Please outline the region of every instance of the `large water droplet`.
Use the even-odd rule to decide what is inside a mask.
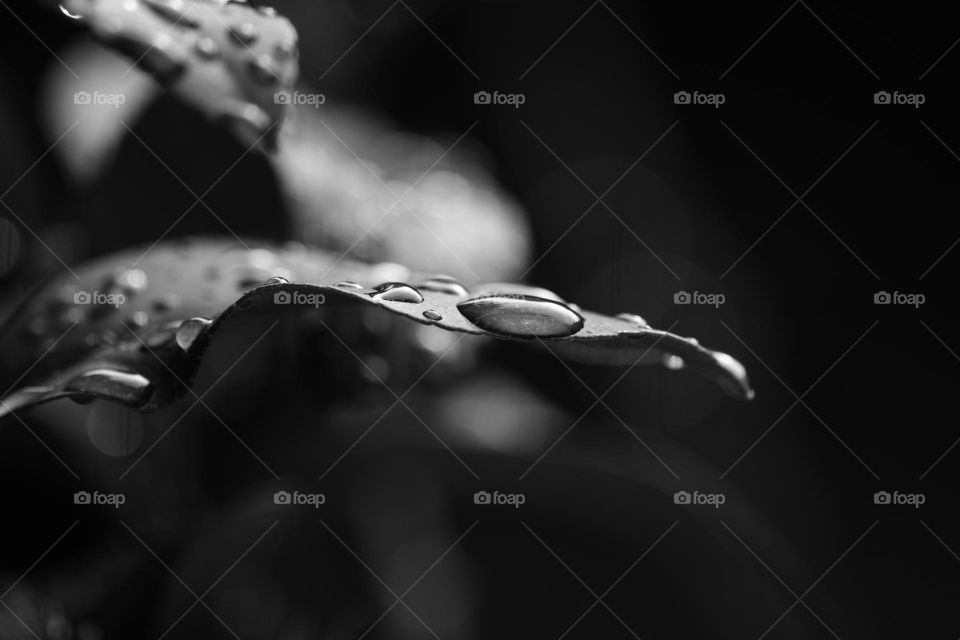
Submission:
[[[104,368],[89,371],[70,381],[64,388],[68,391],[107,397],[131,405],[143,405],[149,398],[152,391],[152,385],[148,379],[139,374]]]
[[[289,284],[290,282],[287,278],[280,276],[273,276],[263,282],[263,286],[279,285],[284,284]]]
[[[178,345],[183,351],[187,351],[191,348],[203,331],[213,324],[210,319],[201,317],[195,317],[188,320],[184,321],[176,331],[176,341]]]
[[[441,314],[433,310],[427,310],[423,312],[423,316],[428,319],[434,321],[439,321],[443,319]]]
[[[467,319],[480,328],[497,334],[524,337],[560,337],[572,335],[582,328],[584,319],[563,303],[534,296],[515,294],[513,295],[494,295],[474,298],[457,304],[458,309]]]
[[[379,300],[395,302],[416,303],[422,303],[424,299],[421,293],[416,289],[404,283],[394,282],[390,282],[379,285],[373,289],[377,292],[372,295],[375,300]]]
[[[435,276],[417,285],[417,287],[424,290],[443,293],[460,297],[464,297],[469,295],[469,290],[454,279],[446,276]]]
[[[342,281],[341,282],[337,282],[334,286],[342,288],[359,289],[363,289],[363,286],[358,283],[350,281]]]

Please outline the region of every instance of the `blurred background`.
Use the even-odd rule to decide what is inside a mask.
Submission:
[[[789,4],[734,7],[620,2],[344,1],[275,3],[300,32],[301,84],[326,96],[317,116],[346,139],[382,129],[431,137],[440,151],[456,146],[525,211],[530,241],[506,253],[527,253],[502,275],[547,287],[588,310],[639,313],[649,322],[732,354],[747,366],[758,397],[751,403],[734,402],[699,376],[650,367],[620,370],[561,363],[549,354],[498,343],[417,385],[401,405],[342,348],[325,341],[319,365],[312,329],[290,319],[211,391],[208,410],[186,402],[147,417],[105,404],[56,403],[0,424],[5,495],[0,574],[0,637],[480,638],[485,637],[956,637],[960,622],[952,606],[960,585],[960,530],[952,508],[959,439],[952,395],[960,374],[950,281],[957,268],[960,223],[953,214],[960,136],[955,117],[958,32],[945,7]],[[182,104],[139,81],[145,104],[99,167],[86,169],[82,151],[107,135],[93,123],[55,112],[66,70],[95,55],[77,25],[33,4],[0,2],[0,278],[5,306],[62,266],[158,237],[195,201],[180,179],[238,234],[283,241],[297,235],[298,221],[274,167]],[[244,320],[213,347],[196,388],[211,386],[264,327]],[[119,510],[74,507],[71,493],[96,486],[126,494],[128,502]],[[223,223],[200,206],[176,224],[168,237],[225,232]],[[271,500],[277,490],[324,493],[322,508],[285,508]],[[390,371],[411,354],[388,354],[370,337],[351,345]],[[721,508],[674,504],[674,491],[724,494]],[[880,291],[925,294],[922,307],[873,304]],[[474,504],[477,490],[526,496],[521,507]],[[924,495],[922,507],[874,504],[877,491]],[[719,307],[674,303],[682,291],[724,295]],[[880,91],[923,95],[922,106],[875,103]],[[524,96],[522,105],[476,103],[479,91]],[[421,247],[371,247],[369,258],[413,256]],[[441,355],[450,343],[407,335],[417,350]],[[676,92],[723,97],[722,105],[684,104]],[[382,375],[399,396],[416,379]]]

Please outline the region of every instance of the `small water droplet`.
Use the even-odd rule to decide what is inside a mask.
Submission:
[[[664,354],[662,361],[664,367],[668,369],[675,370],[683,369],[686,366],[684,360],[680,357],[674,354]]]
[[[149,315],[144,311],[140,310],[133,313],[131,317],[127,319],[127,324],[132,327],[141,328],[147,325],[149,321]]]
[[[423,312],[423,316],[428,319],[434,321],[439,321],[443,319],[441,314],[433,310],[427,310]]]
[[[258,140],[268,145],[272,142],[265,138],[270,130],[272,123],[271,117],[260,107],[251,103],[236,105],[231,105],[216,119],[243,140],[248,140],[252,143]]]
[[[649,328],[649,323],[642,317],[638,315],[634,314],[624,313],[619,313],[616,317],[641,327]]]
[[[274,50],[274,54],[278,60],[287,60],[296,57],[298,51],[296,43],[293,41],[286,41],[277,45]]]
[[[363,289],[364,287],[358,283],[350,281],[343,281],[337,282],[334,286],[342,288]]]
[[[376,293],[372,294],[373,299],[393,302],[416,303],[422,303],[424,299],[421,293],[416,289],[407,284],[398,282],[388,282],[377,286],[374,289]]]
[[[143,289],[147,286],[148,280],[146,273],[141,269],[137,268],[133,268],[125,271],[119,274],[114,281],[116,286],[121,288],[126,295],[131,295]]]
[[[289,284],[290,282],[287,278],[280,276],[273,276],[263,282],[263,286],[279,285],[284,284]]]
[[[457,305],[459,311],[471,322],[482,329],[503,335],[527,337],[559,337],[572,335],[581,329],[585,320],[563,303],[534,296],[514,294],[505,296],[495,295],[473,298]]]
[[[452,278],[444,276],[436,276],[416,285],[421,289],[429,291],[443,293],[460,297],[464,297],[470,294],[467,288]]]
[[[48,323],[45,317],[36,317],[29,322],[27,329],[30,334],[36,337],[44,335],[48,329]]]
[[[274,62],[271,58],[264,56],[260,56],[248,62],[247,68],[250,75],[255,82],[259,84],[269,86],[278,83],[280,80],[279,74],[275,68]]]
[[[278,13],[275,8],[267,6],[260,6],[256,8],[260,14],[271,18],[276,17]]]
[[[221,55],[221,51],[219,46],[212,38],[205,36],[198,38],[195,44],[195,49],[198,54],[205,59],[210,60],[218,59]]]
[[[251,45],[258,39],[259,34],[256,28],[252,23],[246,22],[228,28],[228,34],[235,43],[242,45]]]
[[[152,385],[148,379],[139,374],[111,369],[103,368],[88,371],[73,379],[65,386],[65,390],[75,392],[114,399],[125,404],[136,405],[142,405],[148,400],[152,392]]]
[[[189,351],[203,331],[213,324],[210,319],[201,317],[196,317],[185,321],[179,327],[176,332],[176,341],[179,347],[184,351]]]

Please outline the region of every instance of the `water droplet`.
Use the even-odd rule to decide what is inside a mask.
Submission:
[[[334,286],[342,288],[363,289],[364,287],[358,283],[350,281],[343,281],[337,282]]]
[[[63,5],[59,5],[59,8],[62,14],[71,19],[78,20],[82,19],[84,17],[81,15],[71,13],[67,8],[66,9]]]
[[[274,50],[274,54],[278,60],[287,60],[296,57],[298,51],[296,43],[293,41],[286,41],[277,45]]]
[[[404,283],[394,282],[389,282],[379,285],[373,289],[377,292],[371,295],[375,300],[379,300],[395,302],[416,303],[422,303],[424,299],[418,290]]]
[[[221,54],[220,46],[210,37],[205,36],[198,39],[195,44],[195,49],[198,54],[205,59],[212,60],[219,58]]]
[[[278,83],[280,79],[279,74],[275,68],[274,62],[271,58],[264,56],[260,56],[248,62],[247,68],[252,78],[256,83],[269,86]]]
[[[176,332],[176,341],[179,347],[184,351],[189,351],[203,331],[213,324],[210,319],[201,317],[196,317],[185,321],[179,327]]]
[[[421,289],[429,291],[443,293],[460,297],[464,297],[470,294],[468,289],[452,278],[444,276],[436,276],[416,285]]]
[[[443,319],[441,314],[433,310],[427,310],[423,312],[423,316],[428,319],[434,321],[439,321]]]
[[[683,369],[686,366],[684,360],[680,357],[674,354],[664,354],[662,361],[664,367],[668,369],[675,370]]]
[[[252,143],[265,137],[272,126],[272,119],[263,109],[252,103],[230,105],[225,111],[218,116],[218,121],[243,140],[248,140]],[[270,140],[262,139],[263,144],[269,144]]]
[[[188,15],[186,6],[183,0],[142,0],[155,14],[178,26],[193,29],[199,28],[200,24],[197,20]]]
[[[289,284],[290,282],[287,278],[280,276],[273,276],[263,282],[263,286],[279,285],[284,284]]]
[[[140,374],[104,368],[89,371],[71,380],[65,387],[67,391],[105,397],[119,401],[125,404],[136,405],[142,405],[148,400],[152,392],[152,386],[149,380]]]
[[[616,317],[641,327],[646,328],[650,327],[649,323],[642,317],[638,315],[634,314],[624,313],[619,313]]]
[[[114,281],[116,286],[122,289],[125,294],[130,295],[142,290],[147,286],[148,280],[146,273],[141,269],[137,268],[133,268],[119,274]]]
[[[572,335],[583,327],[583,318],[562,303],[534,296],[513,294],[511,295],[495,295],[473,298],[457,305],[460,312],[471,322],[482,329],[503,335],[535,337],[559,337]]]
[[[478,295],[493,296],[510,296],[514,295],[540,298],[560,303],[566,302],[555,293],[547,289],[540,287],[535,287],[517,283],[488,283],[477,288]]]
[[[142,416],[126,408],[108,403],[101,403],[90,411],[87,417],[86,424],[87,435],[93,445],[101,452],[114,457],[123,457],[133,454],[142,443],[144,432]]]
[[[48,329],[48,323],[46,319],[42,317],[33,318],[28,325],[27,329],[30,334],[36,337],[44,335]]]
[[[275,8],[267,6],[260,6],[256,8],[260,14],[271,18],[276,17],[278,13]]]
[[[127,324],[134,328],[141,328],[147,325],[149,321],[149,316],[145,311],[139,310],[134,313],[131,317],[127,319]]]
[[[258,39],[259,34],[256,28],[252,23],[248,22],[233,26],[228,29],[228,34],[235,43],[242,45],[251,45]]]

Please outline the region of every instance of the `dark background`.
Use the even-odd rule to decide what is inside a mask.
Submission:
[[[634,370],[606,399],[624,422],[682,442],[723,475],[720,491],[740,490],[789,542],[803,571],[771,564],[786,588],[725,530],[723,510],[698,522],[666,505],[616,498],[619,486],[583,479],[604,496],[605,519],[570,505],[577,526],[546,513],[538,531],[598,595],[675,519],[681,523],[657,550],[656,568],[640,564],[607,600],[639,637],[672,637],[664,611],[677,607],[677,623],[717,615],[716,636],[757,637],[800,595],[818,617],[798,604],[767,637],[957,637],[960,534],[954,508],[957,459],[955,397],[960,372],[952,287],[960,252],[949,250],[960,235],[955,206],[960,144],[955,86],[960,50],[947,51],[960,36],[948,7],[768,3],[759,7],[606,1],[598,3],[417,2],[399,3],[328,73],[329,66],[391,6],[389,2],[277,4],[301,31],[302,78],[336,102],[373,106],[395,119],[399,127],[429,134],[467,130],[488,149],[497,175],[530,211],[539,260],[528,278],[589,309],[611,313],[628,311],[738,357],[749,369],[758,398],[750,404],[725,399],[704,380],[649,368]],[[486,560],[492,592],[517,590],[524,606],[486,599],[487,633],[557,637],[594,599],[516,523],[492,523],[470,549]],[[54,50],[79,33],[68,24],[20,3],[12,8],[25,24],[0,7],[1,188],[18,178],[47,147],[37,123],[39,79],[55,61],[41,40]],[[113,208],[98,219],[136,225],[135,200],[87,194],[80,201],[52,156],[46,156],[4,200],[34,227],[44,229],[89,213],[100,200]],[[510,351],[496,356],[574,417],[595,399],[572,374],[548,357]],[[281,235],[256,210],[273,202],[273,185],[251,182],[262,162],[253,158],[210,197],[213,208],[236,209],[236,229],[261,235]],[[24,506],[3,527],[22,529],[2,551],[12,574],[19,575],[56,536],[34,533],[67,519]],[[609,448],[635,449],[637,464],[658,465],[604,409],[596,408],[589,416]],[[36,478],[69,484],[32,437],[4,435],[4,456],[36,456]],[[548,503],[578,481],[557,470],[516,483]],[[630,637],[599,605],[572,633]],[[180,108],[164,101],[141,124],[147,141],[164,136]],[[728,301],[720,308],[673,305],[676,290],[722,292]],[[877,490],[924,493],[922,508],[873,505]],[[921,308],[873,305],[877,290],[924,293]],[[723,92],[722,107],[674,105],[674,91]],[[477,90],[525,94],[521,108],[474,105]],[[878,90],[925,94],[921,108],[873,104]],[[617,378],[617,372],[576,366],[574,372],[600,395]],[[210,485],[242,485],[259,472],[252,466]],[[195,150],[170,143],[168,160],[188,164]],[[209,132],[225,158],[237,157],[230,141]],[[181,231],[218,230],[215,222],[196,221]],[[580,21],[520,80],[520,76],[580,17]],[[563,233],[617,180],[599,203],[567,235]],[[777,543],[742,535],[753,549]],[[695,484],[683,478],[663,480],[682,490]],[[97,251],[91,240],[78,257]]]

